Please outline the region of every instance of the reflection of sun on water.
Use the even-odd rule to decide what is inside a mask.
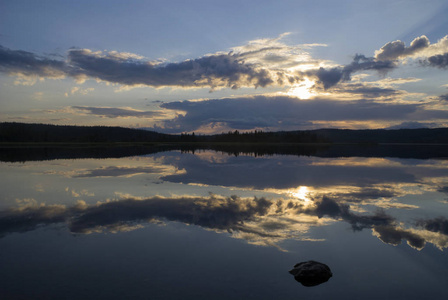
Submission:
[[[306,78],[301,82],[291,87],[289,91],[287,93],[288,95],[295,96],[301,99],[308,99],[313,96],[316,95],[310,91],[310,88],[316,83]]]
[[[287,193],[293,197],[297,198],[304,201],[305,204],[310,204],[310,202],[312,202],[310,198],[309,199],[310,189],[306,186],[301,186],[297,188],[291,190]]]

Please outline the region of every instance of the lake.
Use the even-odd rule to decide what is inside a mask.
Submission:
[[[425,299],[445,299],[448,282],[448,153],[447,146],[347,146],[338,147],[210,148],[94,148],[9,148],[0,150],[0,299]],[[311,287],[302,286],[288,271],[297,263],[311,260],[329,265],[333,275],[327,282]]]

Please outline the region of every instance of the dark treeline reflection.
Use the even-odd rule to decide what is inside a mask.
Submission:
[[[170,221],[180,222],[222,232],[228,232],[236,237],[245,239],[252,243],[264,245],[273,245],[285,239],[296,238],[298,233],[303,234],[307,232],[299,232],[297,225],[324,226],[322,219],[327,219],[347,222],[355,232],[370,228],[375,235],[385,243],[396,245],[405,239],[411,247],[422,249],[428,241],[442,248],[446,246],[448,220],[443,217],[417,221],[413,224],[414,228],[403,228],[397,220],[382,210],[369,214],[354,213],[348,204],[344,204],[325,196],[315,199],[311,203],[295,200],[255,198],[226,197],[211,195],[207,197],[192,197],[188,196],[172,198],[156,197],[141,199],[127,199],[87,205],[83,200],[70,207],[63,205],[34,205],[8,209],[0,212],[0,238],[15,232],[27,232],[42,226],[57,224],[66,224],[71,233],[80,234],[107,231],[113,232],[133,230],[147,223]],[[439,243],[431,233],[436,233],[442,236]],[[427,240],[428,232],[432,239]]]
[[[325,157],[329,158],[336,157],[387,157],[406,158],[425,159],[436,158],[443,159],[447,157],[448,149],[448,145],[438,145],[434,144],[422,145],[405,144],[395,145],[375,145],[343,144],[338,145],[324,144],[316,144],[312,145],[298,144],[230,144],[222,143],[200,144],[165,143],[167,144],[142,145],[138,146],[90,146],[86,145],[82,146],[34,146],[10,147],[6,146],[0,147],[0,161],[9,162],[19,162],[44,160],[65,159],[102,158],[114,158],[145,155],[168,151],[177,151],[193,153],[198,151],[209,150],[216,151],[236,156],[243,155],[259,156],[274,155],[285,155],[308,156]]]
[[[114,158],[118,158],[151,154],[171,150],[172,148],[168,146],[154,146],[150,147],[140,146],[93,146],[82,145],[78,146],[34,146],[12,147],[0,147],[0,161],[9,162],[39,161],[61,159],[75,159],[96,158],[101,159]]]

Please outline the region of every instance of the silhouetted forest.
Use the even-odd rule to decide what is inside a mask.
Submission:
[[[0,123],[0,142],[35,142],[46,143],[50,142],[57,143],[94,143],[117,142],[149,142],[172,141],[177,139],[173,136],[159,133],[151,131],[118,127],[94,126],[71,126],[57,125],[37,124],[15,123]]]
[[[0,142],[19,143],[108,143],[127,142],[140,143],[171,142],[194,143],[200,142],[205,143],[254,143],[258,144],[303,143],[317,144],[322,143],[373,144],[390,143],[401,143],[448,144],[448,128],[426,129],[410,129],[388,130],[381,129],[371,130],[318,129],[320,130],[268,132],[257,131],[241,133],[237,130],[215,135],[200,135],[185,133],[177,135],[164,134],[141,129],[133,129],[118,127],[92,126],[69,126],[38,124],[14,123],[0,123]]]

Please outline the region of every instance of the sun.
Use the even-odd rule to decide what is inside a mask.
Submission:
[[[310,91],[310,89],[315,83],[315,82],[307,78],[306,77],[303,81],[297,84],[293,85],[287,93],[288,95],[295,96],[301,99],[308,99],[315,95],[314,93]]]

